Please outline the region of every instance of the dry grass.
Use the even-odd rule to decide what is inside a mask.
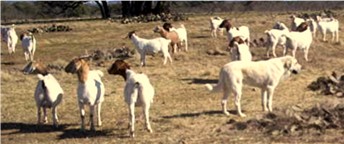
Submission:
[[[175,55],[173,65],[168,64],[163,67],[161,55],[147,58],[147,67],[140,68],[138,56],[127,60],[132,66],[135,71],[143,72],[147,74],[156,90],[156,94],[151,110],[151,122],[154,133],[150,134],[143,129],[143,119],[137,119],[135,139],[128,138],[128,132],[127,128],[128,118],[127,106],[124,102],[123,95],[124,80],[120,77],[106,74],[103,79],[106,88],[105,101],[103,105],[103,126],[98,128],[95,133],[89,132],[85,134],[79,133],[80,123],[76,95],[77,79],[75,75],[71,75],[61,71],[53,71],[65,92],[64,100],[58,109],[61,126],[60,130],[54,130],[50,127],[51,123],[50,112],[49,116],[49,125],[36,126],[36,109],[33,97],[34,90],[38,79],[32,75],[23,75],[20,71],[25,64],[21,46],[17,46],[17,52],[13,56],[9,56],[3,42],[1,48],[1,142],[6,143],[272,143],[335,142],[342,142],[343,130],[329,130],[323,135],[306,135],[301,137],[281,136],[270,136],[257,131],[229,130],[227,123],[230,118],[239,121],[245,121],[251,118],[262,117],[265,113],[261,111],[259,91],[252,91],[250,87],[245,87],[242,102],[243,111],[249,116],[245,118],[241,118],[236,115],[226,116],[221,113],[220,101],[221,93],[211,94],[204,89],[203,84],[217,81],[219,69],[225,64],[229,62],[229,56],[208,56],[205,51],[212,49],[224,49],[226,45],[226,35],[217,39],[211,38],[208,23],[209,15],[191,17],[189,21],[183,22],[188,30],[189,46],[190,50],[187,54],[183,52]],[[153,27],[162,23],[135,24],[123,25],[116,23],[109,23],[105,21],[90,21],[88,22],[77,22],[63,23],[73,28],[73,32],[47,33],[36,35],[38,46],[35,57],[52,64],[61,64],[66,63],[74,57],[83,55],[85,50],[108,49],[124,45],[135,48],[129,39],[122,39],[130,30],[137,30],[139,36],[151,38],[160,36],[152,31]],[[309,55],[311,62],[305,62],[302,58],[302,51],[297,51],[297,57],[304,68],[301,74],[293,76],[281,83],[277,88],[273,103],[275,110],[282,110],[292,105],[299,104],[306,108],[331,100],[343,102],[343,98],[326,97],[311,91],[305,87],[318,77],[330,74],[333,70],[344,71],[344,53],[342,44],[323,43],[318,38],[312,45]],[[271,27],[275,21],[281,21],[289,24],[287,15],[277,15],[272,21],[270,15],[257,17],[258,14],[246,13],[244,18],[237,18],[234,25],[246,25],[250,27],[253,39],[263,37],[263,32]],[[251,48],[257,55],[256,59],[263,59],[265,55],[265,48]],[[38,25],[18,25],[17,34]],[[105,68],[92,65],[92,69],[99,69],[105,72],[112,62],[108,62]],[[233,97],[229,101],[229,109],[234,112]],[[137,109],[138,117],[142,116],[141,109]],[[219,16],[229,18],[233,15],[225,14]],[[276,54],[281,55],[282,51],[279,47]],[[344,22],[344,17],[339,17],[340,22]],[[340,32],[341,40],[344,36]],[[344,29],[343,24],[340,29]]]

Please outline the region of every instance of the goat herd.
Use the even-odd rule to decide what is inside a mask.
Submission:
[[[324,42],[326,39],[326,31],[332,32],[332,41],[338,42],[338,35],[339,23],[337,19],[333,18],[324,18],[320,17],[303,19],[291,15],[292,22],[291,31],[282,22],[277,22],[273,29],[265,31],[268,40],[267,53],[267,57],[272,49],[272,55],[276,57],[275,49],[278,44],[284,48],[283,55],[286,55],[288,47],[292,50],[292,56],[285,56],[268,60],[256,61],[252,61],[252,56],[249,49],[250,43],[250,35],[248,26],[235,27],[227,20],[216,17],[210,18],[211,32],[211,37],[217,37],[217,30],[222,34],[224,28],[228,33],[228,40],[231,53],[232,61],[224,66],[220,71],[218,84],[214,85],[208,84],[204,85],[211,91],[223,91],[222,106],[224,114],[229,114],[227,110],[227,99],[232,91],[235,96],[235,103],[239,116],[246,116],[241,111],[240,101],[242,93],[243,83],[260,88],[262,91],[262,105],[264,111],[272,111],[272,101],[273,93],[280,80],[293,73],[298,73],[301,68],[295,57],[296,48],[303,49],[305,61],[308,61],[308,51],[318,28],[322,32]],[[34,95],[37,107],[38,124],[47,123],[47,116],[46,109],[51,107],[53,118],[53,126],[58,127],[58,120],[56,108],[62,100],[63,95],[63,91],[57,80],[49,72],[46,66],[40,61],[33,61],[36,45],[36,41],[34,36],[30,33],[23,33],[20,37],[25,56],[25,60],[30,62],[24,67],[23,72],[27,74],[37,74],[39,79]],[[101,105],[104,100],[105,89],[101,79],[104,74],[99,70],[90,70],[87,59],[90,57],[80,57],[72,60],[65,68],[65,72],[77,75],[78,81],[77,93],[81,119],[81,130],[85,131],[85,114],[84,105],[90,105],[90,129],[95,130],[94,118],[95,110],[97,110],[97,125],[102,126],[101,113]],[[126,82],[124,90],[124,98],[129,107],[129,116],[130,136],[134,138],[134,127],[135,119],[134,110],[135,106],[142,106],[144,114],[146,130],[153,132],[149,120],[149,109],[153,99],[155,91],[149,80],[148,75],[141,73],[136,73],[130,69],[129,64],[122,60],[116,60],[108,70],[108,74],[118,75],[122,76]],[[162,26],[156,26],[153,31],[160,34],[161,38],[149,39],[140,38],[134,31],[129,32],[128,36],[132,41],[140,55],[140,65],[145,66],[146,62],[145,57],[148,55],[162,52],[164,59],[163,64],[166,64],[168,59],[172,63],[170,52],[175,52],[179,51],[182,45],[187,52],[188,50],[187,32],[183,24],[178,28],[174,28],[170,23],[166,23]],[[15,52],[15,47],[18,39],[13,25],[8,27],[1,27],[1,34],[2,38],[6,43],[10,54]],[[43,110],[43,121],[41,118],[42,108]]]

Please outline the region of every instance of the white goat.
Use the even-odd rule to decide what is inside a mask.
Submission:
[[[173,31],[177,32],[179,39],[181,43],[181,45],[184,45],[185,49],[185,51],[188,51],[188,45],[187,32],[185,26],[182,24],[181,23],[179,28],[177,28],[173,27],[171,23],[164,23],[163,27],[164,29],[169,31]]]
[[[15,31],[15,26],[13,25],[10,27],[2,27],[1,25],[1,36],[3,41],[7,44],[8,50],[10,54],[15,53],[15,48],[18,41],[18,37]]]
[[[234,37],[230,43],[229,45],[232,59],[232,61],[252,61],[252,55],[247,44],[244,42],[242,37]]]
[[[33,37],[32,33],[24,33],[20,35],[20,40],[22,41],[22,45],[25,57],[25,60],[28,61],[30,60],[31,62],[34,58],[34,56],[36,48],[36,40],[34,36]]]
[[[128,33],[128,36],[132,41],[136,47],[136,48],[140,54],[141,63],[140,64],[141,66],[145,66],[146,62],[146,55],[151,55],[155,54],[159,52],[162,52],[164,59],[163,65],[164,63],[164,66],[167,62],[167,57],[172,64],[172,59],[168,51],[168,46],[171,42],[172,41],[161,37],[152,39],[146,39],[138,37],[135,33],[135,31],[133,31]]]
[[[85,127],[85,113],[84,106],[85,104],[90,105],[90,124],[91,122],[90,129],[95,132],[94,119],[93,117],[95,113],[95,107],[97,107],[97,116],[98,120],[97,121],[98,126],[102,125],[101,117],[100,112],[101,114],[101,105],[104,100],[104,96],[105,90],[104,85],[101,80],[101,77],[103,77],[103,73],[99,70],[91,70],[90,72],[89,67],[87,61],[82,58],[75,58],[65,67],[65,71],[68,73],[77,74],[79,82],[78,83],[78,87],[77,91],[79,108],[80,108],[81,123],[81,130],[84,131]]]
[[[312,33],[313,38],[316,38],[316,33],[318,28],[318,24],[313,18],[309,18],[305,20],[310,23],[310,29]]]
[[[24,73],[29,74],[38,74],[39,81],[38,81],[34,95],[36,103],[37,109],[37,124],[41,124],[41,111],[43,107],[43,116],[44,118],[43,123],[48,123],[46,109],[51,107],[52,111],[53,125],[56,129],[58,126],[57,106],[61,103],[63,95],[63,91],[60,85],[53,75],[49,74],[46,67],[44,66],[42,62],[39,61],[37,62],[32,61],[27,64],[23,70]]]
[[[211,36],[216,38],[217,36],[217,30],[220,34],[221,37],[223,34],[223,28],[221,28],[219,27],[223,20],[222,18],[218,17],[211,17],[210,20]]]
[[[279,45],[283,47],[283,55],[287,54],[286,53],[286,49],[285,45],[286,41],[286,37],[282,35],[289,33],[289,30],[284,23],[278,22],[277,22],[273,28],[275,29],[267,30],[266,29],[265,34],[267,34],[267,50],[266,54],[268,58],[269,57],[269,53],[271,49],[274,57],[276,57],[276,55],[275,50],[277,45]]]
[[[311,44],[313,40],[312,35],[312,34],[308,25],[307,22],[304,22],[300,24],[296,30],[297,31],[292,31],[286,34],[282,34],[287,37],[286,47],[292,49],[292,56],[295,57],[296,51],[298,47],[304,51],[304,57],[307,62],[308,60],[308,52]]]
[[[109,75],[110,74],[117,75],[121,75],[124,79],[126,82],[124,93],[125,102],[128,104],[129,108],[129,121],[130,133],[131,137],[134,137],[135,123],[135,116],[134,109],[135,111],[135,106],[142,106],[145,118],[145,125],[147,130],[151,133],[153,132],[149,121],[149,109],[152,102],[153,104],[153,99],[155,91],[148,78],[147,75],[140,73],[142,74],[135,73],[134,71],[130,70],[130,66],[125,62],[122,60],[116,60],[108,70]]]
[[[291,15],[290,18],[292,19],[291,26],[291,30],[294,31],[295,31],[298,26],[302,23],[306,21],[302,18],[296,17],[295,15]]]
[[[332,32],[332,40],[333,42],[336,38],[336,42],[339,42],[339,22],[338,20],[333,18],[329,19],[324,19],[319,16],[317,16],[317,24],[318,22],[319,29],[321,32],[323,36],[323,41],[326,41],[326,33],[328,30],[331,34]]]
[[[220,25],[219,27],[222,28],[226,28],[226,29],[228,33],[228,42],[231,42],[233,38],[238,36],[243,38],[244,42],[249,46],[250,42],[250,35],[249,28],[247,26],[233,27],[229,20],[223,20],[223,21]]]

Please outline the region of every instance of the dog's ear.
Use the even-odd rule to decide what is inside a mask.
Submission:
[[[285,60],[284,66],[286,69],[290,69],[292,65],[292,59],[288,58]]]

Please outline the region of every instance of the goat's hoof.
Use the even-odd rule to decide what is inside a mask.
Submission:
[[[153,133],[153,130],[151,128],[147,128],[147,130],[149,133]]]
[[[246,117],[246,115],[242,113],[238,115],[240,115],[240,117]]]
[[[223,113],[228,116],[229,114],[230,116],[230,113],[226,111]]]
[[[136,137],[135,136],[134,132],[130,131],[130,137],[132,138]]]

